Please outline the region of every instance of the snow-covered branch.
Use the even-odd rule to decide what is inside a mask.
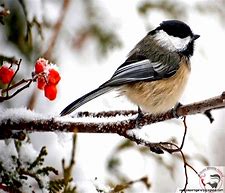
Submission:
[[[17,136],[16,133],[21,131],[32,132],[53,132],[57,131],[66,132],[93,133],[115,133],[125,137],[128,135],[126,131],[136,128],[136,117],[137,111],[119,111],[103,112],[95,113],[83,112],[79,112],[77,117],[49,117],[39,116],[35,113],[24,112],[20,112],[16,109],[8,111],[2,111],[0,117],[0,138],[3,139],[9,138]],[[180,118],[187,115],[193,115],[199,113],[204,113],[216,109],[225,108],[225,92],[220,95],[212,98],[197,102],[186,105],[180,106],[177,110],[177,114]],[[144,114],[143,118],[139,122],[139,126],[142,126],[175,118],[173,111],[169,111],[158,115]],[[86,116],[91,117],[95,120],[99,117],[98,121],[89,122],[81,120]],[[116,117],[118,119],[115,121]]]

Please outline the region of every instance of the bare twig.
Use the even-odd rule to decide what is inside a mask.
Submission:
[[[5,89],[2,89],[1,93],[2,91],[2,93],[9,92],[9,91],[18,87],[23,84],[27,83],[31,81],[31,82],[34,80],[30,79],[23,79],[18,82],[12,85]]]
[[[33,81],[34,80],[30,79],[26,82],[28,83],[26,84],[22,87],[18,89],[12,94],[5,97],[0,97],[0,102],[2,102],[6,100],[8,100],[12,98],[18,94],[25,89],[28,88]],[[25,80],[24,80],[25,82],[27,81]]]
[[[12,84],[12,82],[14,79],[20,68],[20,65],[22,61],[22,59],[21,59],[16,63],[17,67],[17,68],[15,72],[8,85],[6,89],[7,93],[7,97],[9,94],[8,93],[10,85]],[[11,63],[11,65],[12,65],[12,64]]]
[[[70,162],[68,166],[65,166],[65,161],[63,158],[62,163],[63,170],[64,182],[64,186],[65,184],[64,191],[62,192],[66,192],[67,188],[69,188],[71,179],[72,179],[72,174],[75,163],[75,158],[76,148],[77,138],[77,134],[75,130],[73,137],[73,140],[71,157]]]
[[[139,179],[127,182],[128,183],[119,184],[114,187],[109,193],[118,193],[122,192],[126,189],[130,187],[132,185],[139,182],[142,182],[146,187],[148,190],[151,186],[151,182],[150,184],[148,177],[146,176],[144,177],[143,177]],[[101,192],[101,190],[98,191]]]
[[[187,164],[186,159],[182,150],[180,150],[181,155],[182,155],[184,167],[185,175],[185,183],[184,187],[181,192],[185,192],[186,193],[186,189],[188,184],[188,180],[187,169]]]
[[[29,87],[31,83],[37,79],[37,77],[34,77],[30,79],[23,79],[16,83],[12,85],[12,83],[14,79],[20,68],[20,67],[22,60],[21,58],[19,61],[15,61],[15,63],[17,66],[16,70],[13,76],[5,89],[2,89],[1,92],[2,94],[6,93],[6,96],[0,96],[0,102],[2,102],[6,100],[8,100],[12,98],[25,89]],[[9,92],[11,90],[17,88],[23,84],[25,84],[25,85],[16,90],[13,94],[10,95]],[[11,64],[11,68],[12,66],[14,64]]]
[[[184,128],[184,132],[182,142],[180,146],[180,149],[181,151],[184,145],[186,135],[187,131],[186,117],[185,115],[183,118]]]
[[[61,8],[61,13],[59,14],[60,16],[57,21],[54,27],[53,35],[52,35],[49,46],[46,52],[44,53],[43,57],[49,59],[52,57],[53,50],[54,48],[59,35],[59,33],[61,29],[65,16],[69,7],[70,0],[64,0],[63,3],[62,10]]]

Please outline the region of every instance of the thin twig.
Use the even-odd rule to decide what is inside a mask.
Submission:
[[[13,80],[18,72],[20,68],[20,65],[22,61],[22,60],[21,58],[17,64],[17,68],[14,74],[13,75],[13,76],[8,84],[7,88],[6,89],[6,95],[8,98],[9,94],[8,91],[10,90],[8,90]],[[12,65],[12,64],[11,63],[11,65]]]
[[[73,139],[72,144],[73,142],[72,147],[72,153],[70,163],[71,169],[73,165],[74,167],[75,161],[76,148],[77,142],[77,134],[75,131],[73,135]]]
[[[182,150],[180,150],[181,155],[182,155],[184,167],[185,175],[185,183],[184,187],[181,192],[185,192],[186,193],[186,189],[188,184],[188,179],[187,168],[187,164],[186,159]]]
[[[67,166],[65,166],[65,159],[62,160],[63,173],[64,179],[64,183],[65,187],[64,190],[67,190],[67,189],[69,185],[69,183],[72,178],[72,173],[75,163],[75,156],[76,148],[77,138],[77,134],[78,133],[74,132],[73,139],[72,150],[70,164]],[[62,191],[64,192],[66,191]]]
[[[124,192],[122,191],[128,188],[132,185],[139,182],[145,183],[144,184],[148,190],[151,186],[151,185],[147,176],[144,177],[140,178],[141,179],[134,180],[121,184],[116,185],[109,193],[115,193]],[[99,187],[97,191],[101,192],[105,192],[102,190],[100,190]]]
[[[23,84],[34,80],[32,79],[23,79],[18,82],[5,89],[4,89],[0,92],[4,93],[16,88],[17,87]]]
[[[2,102],[6,100],[8,100],[12,98],[22,91],[23,90],[30,86],[31,83],[37,79],[37,77],[33,77],[32,79],[23,79],[16,83],[12,85],[11,85],[20,68],[20,67],[22,60],[21,58],[19,61],[15,61],[15,63],[17,66],[16,70],[10,81],[5,89],[2,89],[1,93],[3,94],[6,93],[6,96],[0,96],[0,102]],[[26,83],[28,84],[26,84],[22,87],[18,89],[12,94],[10,96],[9,91],[18,87],[23,84]],[[11,68],[13,64],[11,64],[10,68]]]
[[[51,38],[50,43],[47,50],[44,54],[43,57],[49,59],[52,57],[53,50],[54,48],[59,35],[59,33],[61,29],[65,16],[69,7],[70,0],[64,0],[63,3],[62,9],[61,10],[61,14],[60,12],[59,17],[54,27],[54,29],[53,34]]]
[[[192,166],[186,162],[186,165],[194,171],[198,176],[200,179],[200,176],[196,169],[194,168],[192,167],[194,166]]]
[[[187,170],[187,166],[191,166],[189,164],[188,165],[184,154],[182,150],[182,148],[175,144],[174,143],[166,142],[166,143],[172,147],[172,146],[176,147],[176,149],[172,149],[172,151],[168,148],[164,148],[164,146],[161,148],[171,154],[175,152],[179,152],[181,154],[183,161],[184,166],[185,178],[185,183],[184,187],[181,192],[185,192],[186,193],[186,189],[188,184],[188,177]],[[190,168],[195,170],[193,171],[197,171],[192,167]],[[184,136],[186,135],[185,133]],[[184,140],[184,137],[183,138]]]
[[[12,98],[18,94],[25,89],[28,88],[33,81],[34,80],[30,79],[27,84],[26,84],[22,87],[18,89],[12,94],[5,97],[0,97],[0,102],[2,102],[6,100],[8,100]]]
[[[187,131],[186,117],[185,115],[183,118],[184,128],[184,132],[181,145],[180,146],[181,151],[184,145],[186,135]]]

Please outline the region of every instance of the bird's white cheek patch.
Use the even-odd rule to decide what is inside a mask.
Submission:
[[[169,49],[173,51],[177,50],[181,50],[185,48],[191,40],[191,37],[189,36],[185,38],[181,38],[168,35],[167,33],[161,30],[162,31],[160,31],[155,35],[155,39],[158,40],[159,44],[163,46],[163,47],[167,47]]]
[[[172,43],[177,50],[181,50],[185,48],[191,40],[191,37],[189,36],[185,38],[180,38],[171,36],[169,37]]]

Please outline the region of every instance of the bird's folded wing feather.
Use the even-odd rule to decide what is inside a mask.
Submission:
[[[141,58],[143,59],[139,61],[135,60],[132,61],[128,60],[117,69],[111,78],[111,79],[106,82],[102,85],[99,87],[114,86],[118,86],[129,83],[134,83],[140,81],[153,81],[171,77],[171,76],[175,74],[179,66],[179,62],[177,61],[176,60],[176,64],[170,64],[169,61],[165,61],[165,63],[163,64],[159,62],[152,62],[148,59],[145,59]]]

